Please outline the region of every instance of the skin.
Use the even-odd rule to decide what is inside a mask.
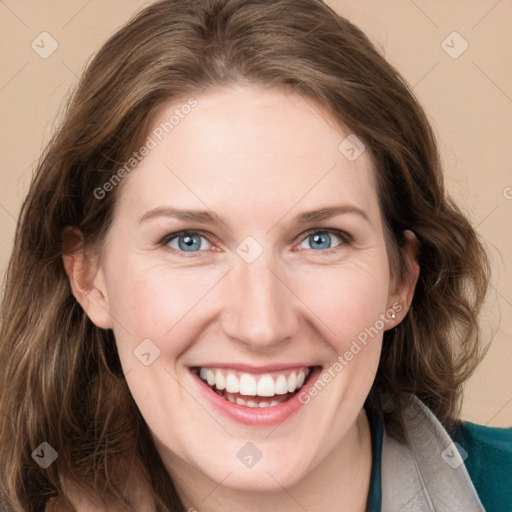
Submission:
[[[401,305],[395,320],[387,320],[384,330],[394,327],[407,314],[419,270],[415,258],[417,243],[410,232],[402,250],[412,278],[401,281],[391,278],[370,155],[366,150],[352,163],[337,148],[349,132],[340,130],[320,107],[294,93],[235,85],[196,95],[198,104],[123,181],[111,229],[97,259],[78,251],[63,258],[75,296],[96,326],[113,329],[127,383],[153,435],[157,447],[187,509],[240,511],[279,510],[364,510],[369,487],[372,455],[370,431],[363,404],[377,372],[383,331],[373,337],[316,397],[276,428],[250,427],[220,415],[196,392],[189,366],[230,361],[257,366],[297,363],[328,366],[347,351],[359,333],[372,326],[394,303]],[[159,216],[139,222],[149,210],[168,207],[214,211],[224,222],[213,225]],[[365,216],[352,212],[298,226],[292,220],[301,212],[346,204],[363,210]],[[180,257],[177,238],[166,246],[158,242],[167,234],[184,230],[202,230],[201,247]],[[161,352],[151,366],[144,366],[133,354],[143,339],[150,339]],[[247,236],[253,237],[264,251],[253,263],[247,263],[235,250]],[[249,440],[262,452],[262,459],[250,469],[243,466],[236,453]],[[347,239],[333,233],[317,247],[307,230],[339,229],[349,234]],[[182,101],[164,106],[154,117],[154,127],[169,118]]]

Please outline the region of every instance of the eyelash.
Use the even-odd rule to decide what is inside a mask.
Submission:
[[[199,235],[207,239],[209,243],[213,245],[206,233],[200,230],[183,230],[176,232],[170,233],[165,236],[157,243],[166,249],[183,257],[194,257],[198,254],[205,251],[195,251],[189,252],[176,249],[167,246],[172,240],[181,236],[192,235]],[[324,229],[314,228],[302,234],[301,237],[300,242],[304,241],[305,239],[314,234],[322,233],[333,234],[339,237],[343,242],[335,247],[314,252],[325,254],[329,254],[346,245],[350,245],[354,239],[352,235],[344,231],[332,228],[333,229]]]

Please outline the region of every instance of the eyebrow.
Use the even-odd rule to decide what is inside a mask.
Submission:
[[[224,224],[221,218],[212,211],[204,210],[193,210],[177,209],[170,207],[158,207],[147,212],[140,218],[139,222],[141,223],[157,217],[169,217],[184,221],[196,222],[206,224]],[[371,225],[372,224],[369,217],[365,211],[354,205],[340,205],[304,212],[298,215],[293,219],[292,224],[295,225],[322,221],[338,215],[347,214],[355,214],[360,216]]]
[[[338,215],[347,214],[355,214],[360,216],[371,225],[370,218],[364,210],[354,205],[341,205],[339,206],[329,207],[310,211],[299,214],[293,221],[293,224],[303,224],[322,221]]]

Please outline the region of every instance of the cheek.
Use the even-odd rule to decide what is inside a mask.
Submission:
[[[388,298],[389,276],[386,259],[377,258],[372,261],[354,261],[344,266],[319,269],[300,279],[300,285],[298,292],[311,310],[320,320],[323,325],[326,339],[331,340],[331,344],[338,354],[343,353],[358,336],[375,326],[380,327],[379,316],[386,311]]]
[[[150,338],[160,339],[176,326],[181,319],[191,311],[208,288],[208,282],[201,283],[192,272],[171,271],[163,266],[148,267],[147,265],[139,265],[135,262],[116,269],[116,278],[113,286],[109,291],[109,301],[111,298],[111,312],[125,332],[120,334],[125,338],[128,330],[132,338]],[[127,280],[121,276],[130,276]]]
[[[152,429],[168,423],[168,410],[164,404],[176,406],[184,399],[176,379],[176,363],[181,355],[188,347],[194,336],[187,315],[205,292],[202,288],[207,289],[207,283],[200,287],[191,272],[186,275],[171,271],[160,264],[152,266],[137,259],[128,259],[117,264],[110,274],[109,291],[109,300],[112,316],[116,319],[114,330],[117,348],[125,376],[132,395],[146,421]],[[144,360],[145,353],[150,355]]]

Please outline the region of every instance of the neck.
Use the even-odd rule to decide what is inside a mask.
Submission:
[[[215,512],[229,510],[233,512],[258,512],[262,510],[272,510],[280,512],[318,512],[328,510],[342,510],[348,512],[365,512],[369,490],[372,462],[371,436],[368,419],[363,409],[349,430],[329,454],[310,472],[293,486],[274,493],[243,493],[229,488],[212,480],[188,465],[180,464],[169,469],[178,492],[187,512]]]

